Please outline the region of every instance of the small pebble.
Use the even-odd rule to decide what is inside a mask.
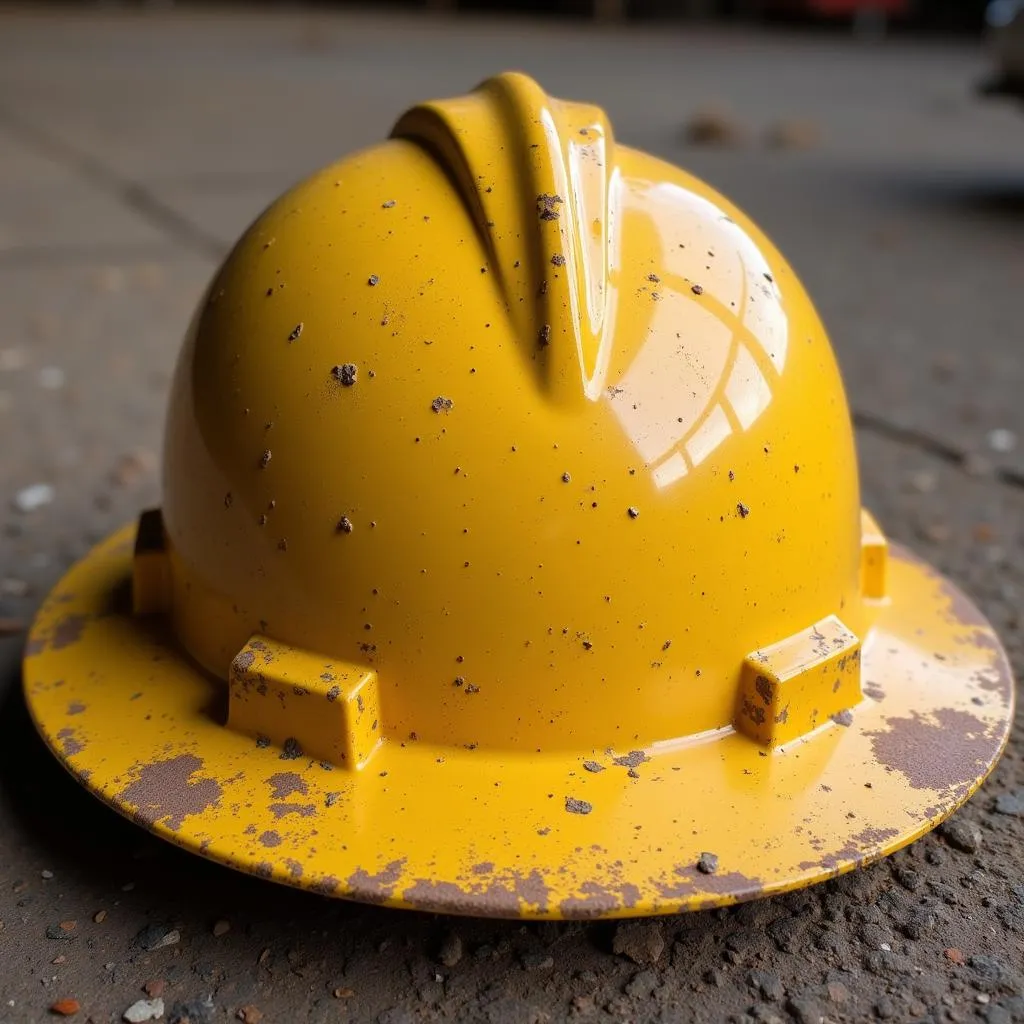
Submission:
[[[129,1024],[141,1024],[148,1021],[162,1019],[164,1011],[164,1004],[162,999],[157,998],[150,1000],[140,1000],[130,1006],[124,1013],[122,1019]]]
[[[166,981],[162,979],[152,979],[143,984],[143,990],[151,999],[162,995],[166,988]]]
[[[345,999],[352,998],[355,994],[353,989],[346,987],[338,987],[332,990],[333,997],[339,999]]]
[[[1002,454],[1007,454],[1011,452],[1016,448],[1017,442],[1017,436],[1013,431],[1003,428],[998,428],[989,432],[987,439],[989,448],[993,451]]]
[[[246,1024],[258,1024],[263,1018],[263,1013],[255,1005],[248,1004],[239,1008],[236,1013],[236,1018]]]
[[[95,923],[102,923],[105,919],[107,915],[107,911],[101,910],[94,914],[93,919]]]
[[[230,924],[227,920],[221,919],[216,921],[213,927],[212,932],[215,937],[220,937],[226,934],[230,931]]]
[[[55,497],[55,490],[52,485],[45,483],[36,483],[21,490],[15,495],[13,503],[15,508],[21,513],[30,513],[51,503]]]
[[[625,921],[617,925],[612,942],[612,950],[616,955],[625,956],[640,966],[647,966],[655,964],[661,956],[665,947],[665,940],[660,923],[656,921]]]
[[[938,830],[949,845],[963,852],[974,853],[980,848],[982,841],[981,831],[977,825],[965,819],[953,818],[943,823]]]
[[[716,854],[708,852],[702,852],[697,862],[697,868],[701,873],[710,875],[717,871],[719,860]]]
[[[77,1013],[81,1007],[79,1002],[72,998],[64,998],[53,1003],[49,1008],[51,1013],[62,1016],[71,1016]]]
[[[1004,793],[996,797],[994,804],[994,809],[997,813],[1007,815],[1024,815],[1024,800],[1018,795],[1008,793]]]
[[[61,368],[54,366],[48,366],[43,368],[39,371],[37,379],[40,386],[47,390],[59,390],[64,386],[65,380],[65,373]]]
[[[523,967],[526,971],[535,971],[551,969],[554,965],[553,957],[549,955],[541,953],[524,953],[521,959]]]
[[[0,580],[0,594],[6,596],[18,598],[26,596],[29,591],[29,587],[26,581],[11,577],[6,577]]]
[[[585,815],[590,814],[593,808],[592,804],[586,801],[567,796],[565,799],[565,808],[567,812],[575,814]]]

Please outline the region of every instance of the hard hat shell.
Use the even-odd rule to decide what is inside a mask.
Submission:
[[[25,658],[26,696],[41,732],[70,770],[103,799],[173,841],[233,866],[340,897],[452,912],[557,918],[661,913],[731,902],[814,882],[900,847],[933,826],[971,794],[1000,755],[1012,716],[1012,678],[994,631],[951,585],[887,540],[860,504],[855,447],[843,386],[826,333],[802,286],[777,250],[738,209],[688,173],[617,143],[600,109],[552,99],[524,75],[504,74],[461,97],[408,111],[385,143],[326,167],[279,198],[243,235],[211,282],[186,337],[170,396],[164,456],[164,504],[99,546],[58,585],[36,619]]]

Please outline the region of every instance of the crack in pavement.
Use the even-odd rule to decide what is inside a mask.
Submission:
[[[53,159],[85,180],[107,192],[122,204],[173,238],[206,257],[220,261],[228,248],[222,241],[211,235],[153,194],[141,183],[122,176],[115,170],[47,131],[28,122],[10,111],[7,107],[0,105],[0,126],[12,136],[41,155]]]
[[[970,466],[974,453],[962,449],[943,439],[916,428],[898,425],[872,413],[851,409],[851,416],[855,427],[905,446],[916,449],[970,474]],[[993,465],[990,471],[982,474],[976,473],[970,475],[985,476],[1001,484],[1024,490],[1024,473],[1002,466]]]

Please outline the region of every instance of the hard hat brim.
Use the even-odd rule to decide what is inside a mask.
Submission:
[[[388,739],[362,771],[347,771],[256,742],[223,726],[223,686],[182,654],[158,619],[132,616],[129,597],[134,525],[105,540],[58,583],[33,622],[24,660],[24,689],[31,714],[46,743],[75,778],[108,805],[165,839],[230,867],[326,895],[405,908],[481,916],[560,919],[641,916],[708,908],[786,891],[824,880],[891,853],[933,828],[971,796],[994,766],[1006,742],[1013,715],[1013,680],[1004,650],[991,626],[957,588],[896,544],[890,547],[889,595],[863,648],[864,699],[855,708],[784,748],[766,749],[730,728],[637,751],[564,750],[540,753],[445,747]]]

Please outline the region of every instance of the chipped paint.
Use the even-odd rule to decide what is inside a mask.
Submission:
[[[390,897],[402,875],[406,860],[400,859],[391,862],[379,872],[371,874],[360,868],[354,872],[347,880],[347,884],[352,891],[360,894],[359,898],[370,903],[383,903]]]
[[[283,800],[293,794],[297,793],[303,796],[308,795],[309,787],[305,780],[298,774],[294,772],[281,772],[273,775],[267,779],[267,783],[271,788],[271,797],[276,800]]]
[[[427,879],[419,879],[402,893],[402,899],[409,906],[419,910],[462,913],[482,917],[516,917],[524,904],[544,913],[549,907],[550,889],[538,870],[525,876],[516,873],[506,876],[493,876],[489,882],[475,880],[461,883],[439,882]]]
[[[219,804],[222,796],[222,787],[214,778],[201,778],[193,781],[192,776],[204,769],[203,759],[191,754],[183,754],[173,758],[144,765],[136,765],[132,773],[137,777],[116,795],[118,800],[134,808],[134,818],[148,826],[165,825],[171,832],[180,829],[187,817],[201,814]]]
[[[72,613],[67,615],[56,624],[50,638],[50,647],[54,650],[61,650],[76,643],[80,640],[88,619],[84,615]]]
[[[85,748],[85,744],[78,738],[74,729],[65,726],[56,734],[61,743],[63,751],[67,756],[74,756],[81,753]]]
[[[558,904],[562,917],[583,919],[602,917],[617,911],[635,909],[641,898],[641,892],[638,886],[631,883],[617,883],[605,884],[595,881],[585,881],[579,886],[578,894],[564,899]]]
[[[990,726],[970,713],[950,708],[939,708],[930,716],[914,713],[906,717],[888,717],[884,719],[885,730],[870,732],[875,757],[884,766],[900,772],[914,789],[926,789],[942,792],[968,786],[974,781],[991,756],[993,739]]]
[[[270,812],[276,819],[280,819],[289,815],[296,815],[302,817],[312,817],[316,815],[316,809],[313,805],[307,804],[281,803],[271,803],[268,808]]]

